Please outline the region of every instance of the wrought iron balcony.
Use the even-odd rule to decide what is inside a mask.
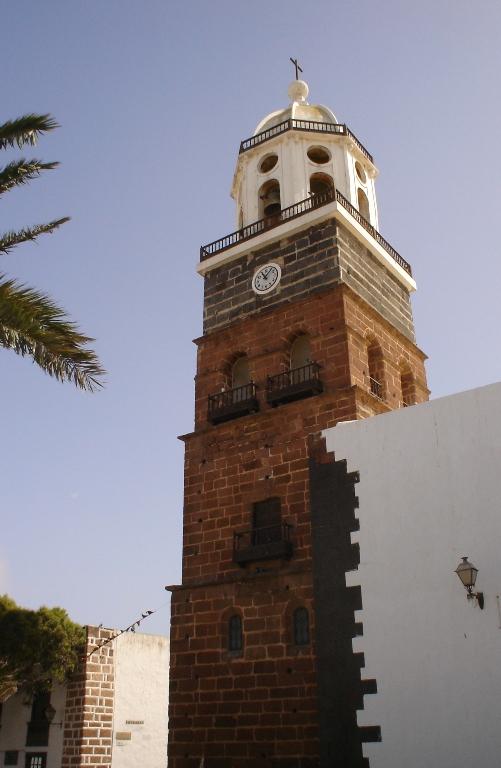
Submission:
[[[289,559],[293,553],[293,547],[291,539],[293,525],[284,522],[267,527],[257,528],[247,531],[234,533],[233,558],[234,562],[240,565],[244,565],[249,562],[261,561],[275,559]]]
[[[373,164],[373,157],[363,145],[345,124],[327,123],[317,121],[289,119],[241,142],[240,147],[240,154],[241,154],[287,131],[292,130],[334,134],[348,136],[356,145],[368,160]]]
[[[323,192],[315,194],[293,205],[281,210],[278,215],[261,219],[239,230],[229,234],[200,248],[200,260],[203,261],[232,247],[253,238],[282,224],[335,201],[347,210],[350,214],[407,273],[412,276],[412,268],[391,245],[385,239],[338,190],[333,188]]]
[[[323,387],[322,382],[319,377],[320,365],[314,362],[311,362],[306,365],[273,376],[269,376],[267,380],[266,398],[268,403],[275,406],[318,394],[323,391]]]
[[[245,385],[220,392],[209,396],[208,399],[208,420],[213,424],[221,423],[259,410],[259,405],[256,394],[256,385],[252,382]]]

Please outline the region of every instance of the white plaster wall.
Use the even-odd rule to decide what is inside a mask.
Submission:
[[[361,562],[358,571],[347,574],[347,584],[361,584],[363,609],[356,617],[363,622],[364,636],[353,641],[354,649],[365,652],[366,666],[361,677],[377,678],[378,694],[365,697],[365,710],[358,713],[359,725],[381,725],[383,743],[364,746],[372,768],[466,768],[475,765],[485,768],[499,768],[501,761],[501,623],[496,596],[501,593],[501,384],[496,384],[361,421],[340,424],[326,432],[328,450],[335,451],[337,459],[347,458],[349,471],[360,470],[360,481],[358,485],[360,532],[352,537],[360,542]],[[485,608],[482,612],[474,601],[469,601],[454,571],[464,554],[479,568],[477,588],[485,593]]]
[[[350,142],[343,137],[330,134],[299,132],[287,132],[251,150],[239,157],[238,162],[241,166],[239,180],[235,190],[236,206],[236,223],[237,229],[240,207],[243,212],[244,227],[260,219],[259,204],[259,191],[264,183],[274,178],[280,183],[281,207],[285,208],[308,197],[310,176],[314,173],[324,173],[333,176],[336,188],[357,208],[357,186],[362,186],[369,199],[371,222],[377,228],[377,208],[374,183],[369,176],[372,170],[362,157],[355,156],[350,150]],[[331,154],[331,160],[325,164],[314,164],[307,156],[307,149],[313,146],[321,146],[327,148]],[[260,173],[258,167],[263,158],[272,153],[278,154],[278,164],[268,173]],[[365,168],[368,175],[367,185],[360,185],[355,176],[355,160],[359,161]]]
[[[127,633],[120,636],[115,642],[115,695],[112,762],[113,768],[137,768],[141,766],[148,768],[165,768],[167,761],[169,641],[166,637],[152,635]],[[117,739],[117,734],[130,732],[130,739],[123,740]],[[132,724],[126,721],[140,721]]]
[[[60,768],[62,753],[63,731],[62,726],[66,696],[66,687],[61,685],[56,685],[51,692],[50,702],[56,711],[55,715],[49,729],[49,741],[47,747],[26,747],[27,724],[31,716],[31,703],[24,704],[25,694],[18,693],[11,697],[3,704],[0,731],[0,765],[4,766],[4,751],[15,750],[19,751],[18,766],[22,768],[25,763],[25,754],[31,752],[40,753],[47,752],[47,768]]]

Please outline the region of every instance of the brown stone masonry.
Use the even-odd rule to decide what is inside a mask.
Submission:
[[[113,630],[87,626],[86,650],[80,671],[68,685],[64,721],[62,768],[102,768],[111,767],[114,685],[114,664],[112,643],[95,652],[88,658],[90,651],[113,634]]]
[[[337,508],[344,516],[344,541],[353,528],[355,495],[341,463],[336,463],[323,485],[323,469],[312,468],[311,457],[319,432],[342,421],[378,414],[428,398],[423,354],[415,345],[409,296],[368,253],[333,222],[327,222],[206,276],[205,335],[197,341],[198,355],[196,385],[195,432],[185,436],[185,488],[182,586],[172,587],[169,768],[322,768],[340,736],[330,733],[326,716],[332,706],[318,677],[338,651],[329,647],[330,593],[318,589],[319,558],[325,560],[323,538],[314,527],[322,524],[337,548]],[[302,333],[309,336],[312,362],[318,363],[322,388],[304,399],[272,407],[266,400],[266,379],[288,369],[292,342]],[[242,563],[235,545],[252,530],[256,502],[279,501],[282,521],[291,538],[277,559],[251,559]],[[208,420],[208,397],[231,387],[231,366],[240,355],[247,355],[251,377],[257,388],[257,411],[214,426]],[[375,692],[375,682],[361,679],[362,658],[349,658],[352,633],[358,631],[353,616],[352,592],[348,592],[346,607],[337,613],[345,617],[339,638],[348,664],[359,664],[343,682],[347,691],[355,679],[358,687],[347,722],[353,724],[365,693]],[[249,294],[249,281],[259,262],[280,260],[284,270],[280,290],[264,298]],[[299,642],[292,620],[299,609],[310,618],[306,642]],[[378,735],[377,729],[358,735],[358,753],[342,767],[366,766],[359,744]],[[330,510],[328,482],[346,497],[347,505]],[[231,647],[230,617],[242,626],[242,647]],[[334,574],[342,590],[345,571],[352,565],[348,546],[346,564],[338,563]],[[310,478],[328,490],[319,493],[312,518]],[[343,715],[344,701],[333,702]],[[378,377],[376,391],[369,378]]]

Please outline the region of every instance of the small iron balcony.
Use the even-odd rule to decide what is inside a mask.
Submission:
[[[210,423],[217,424],[255,412],[259,411],[259,405],[256,394],[256,385],[252,382],[243,386],[230,389],[208,396],[208,419]]]
[[[322,382],[319,377],[320,365],[314,361],[304,366],[300,367],[272,376],[268,376],[266,395],[267,402],[273,406],[312,396],[321,393],[323,390]]]
[[[261,561],[275,559],[289,559],[293,553],[293,548],[291,539],[292,525],[284,522],[267,527],[257,528],[243,532],[234,532],[233,558],[234,562],[240,565],[244,565],[249,562]]]

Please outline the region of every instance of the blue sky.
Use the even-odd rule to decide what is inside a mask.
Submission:
[[[495,1],[435,0],[286,1],[186,0],[18,0],[3,7],[2,121],[30,111],[52,112],[62,127],[42,140],[32,155],[63,163],[59,169],[1,198],[0,220],[3,231],[71,214],[73,220],[57,233],[4,257],[0,269],[52,294],[91,336],[109,374],[105,390],[92,396],[50,379],[12,352],[1,351],[3,411],[1,448],[3,522],[0,543],[0,588],[26,607],[60,604],[79,622],[125,627],[144,610],[164,606],[143,630],[168,632],[168,605],[164,586],[180,580],[182,508],[182,445],[175,437],[192,429],[195,350],[191,340],[201,334],[202,282],[195,272],[199,246],[233,230],[235,217],[229,192],[238,146],[266,113],[287,104],[287,86],[294,73],[288,56],[298,56],[310,88],[310,101],[328,104],[372,152],[380,171],[377,187],[381,232],[412,265],[419,289],[413,300],[418,343],[429,355],[428,376],[433,398],[501,380],[501,357],[498,352],[500,257],[497,230],[501,207],[501,105],[499,97],[501,6]]]

